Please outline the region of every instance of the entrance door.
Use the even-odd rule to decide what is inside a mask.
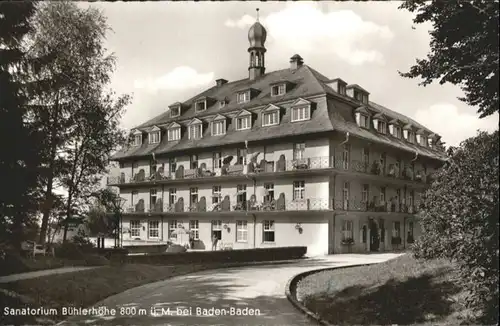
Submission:
[[[375,223],[373,219],[372,218],[369,222],[370,234],[370,251],[377,251],[379,250],[380,242],[380,236],[378,232],[378,228],[376,223]]]

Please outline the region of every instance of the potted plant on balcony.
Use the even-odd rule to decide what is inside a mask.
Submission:
[[[351,252],[351,248],[353,244],[354,246],[354,239],[352,238],[344,238],[346,239],[342,239],[341,244],[342,246],[346,246],[348,247],[348,251],[349,253]]]
[[[388,176],[395,177],[396,173],[396,170],[394,164],[390,164],[388,170]]]
[[[372,169],[371,170],[372,174],[374,174],[379,175],[381,172],[382,166],[380,162],[381,161],[374,161],[372,165]]]
[[[421,171],[416,171],[415,176],[415,180],[420,181],[422,181],[422,175]]]

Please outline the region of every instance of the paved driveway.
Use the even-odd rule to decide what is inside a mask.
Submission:
[[[108,298],[96,304],[94,308],[116,309],[116,315],[94,316],[74,316],[61,324],[66,325],[196,325],[240,325],[284,325],[311,325],[312,322],[295,309],[285,296],[285,286],[289,279],[295,275],[305,271],[320,268],[387,261],[400,255],[396,254],[384,254],[360,255],[350,254],[313,258],[296,263],[253,266],[201,272],[145,285]],[[199,314],[204,312],[213,316],[204,316]]]

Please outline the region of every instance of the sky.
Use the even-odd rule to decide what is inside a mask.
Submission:
[[[259,19],[268,32],[266,44],[266,72],[288,68],[290,57],[296,53],[304,58],[304,63],[330,78],[341,78],[351,84],[358,84],[370,92],[370,100],[411,117],[440,135],[447,146],[457,146],[462,140],[475,135],[478,129],[492,131],[498,127],[498,114],[484,119],[479,119],[475,109],[458,100],[463,94],[458,86],[434,84],[424,87],[418,85],[419,80],[399,77],[398,71],[407,72],[417,58],[424,58],[429,50],[429,25],[413,25],[411,13],[398,9],[399,2],[320,2],[106,2],[89,4],[101,9],[112,29],[107,35],[105,46],[118,60],[110,87],[119,94],[132,94],[133,100],[122,120],[122,127],[130,129],[166,111],[170,104],[188,99],[214,85],[216,79],[238,80],[248,76],[248,29],[256,20],[256,8],[260,8]]]

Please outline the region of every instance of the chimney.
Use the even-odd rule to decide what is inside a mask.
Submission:
[[[217,79],[216,82],[217,87],[219,87],[227,83],[228,81],[224,79],[220,78],[221,79]]]
[[[299,68],[303,65],[303,59],[300,55],[296,54],[290,58],[290,69],[292,70],[296,70]]]

